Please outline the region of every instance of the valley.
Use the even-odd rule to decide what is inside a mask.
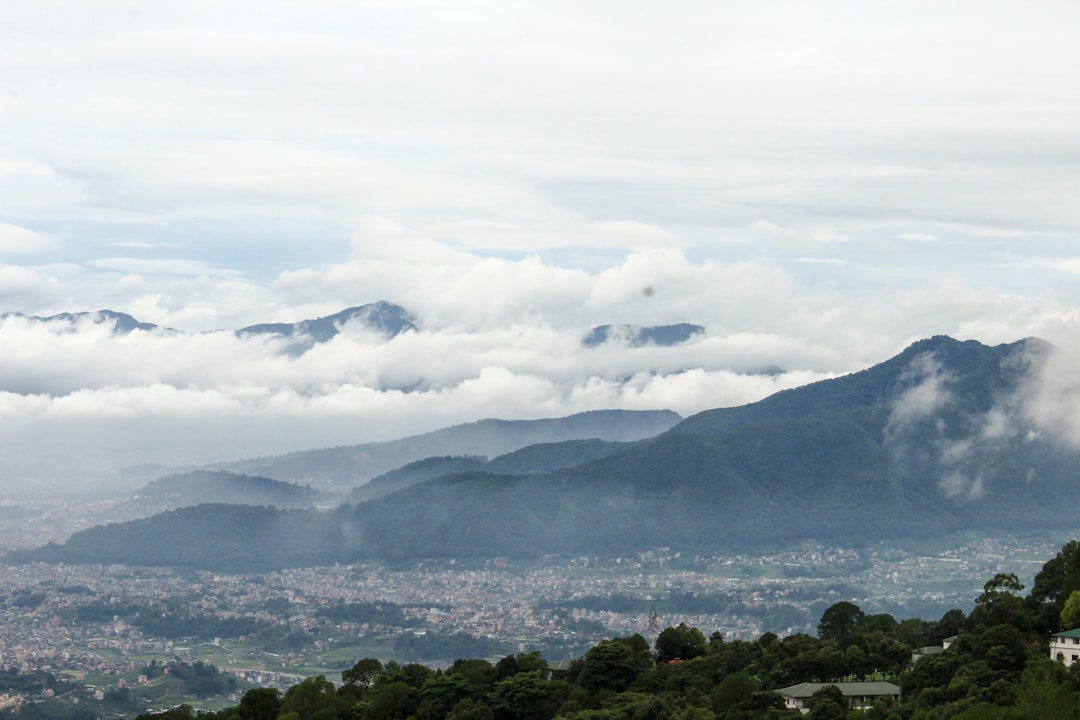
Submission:
[[[622,558],[550,559],[523,567],[501,558],[470,562],[426,562],[404,567],[363,565],[299,568],[247,575],[99,565],[29,565],[0,567],[6,580],[0,655],[5,666],[64,673],[77,678],[108,675],[118,680],[154,659],[208,662],[249,682],[289,685],[296,676],[335,675],[367,655],[442,666],[458,658],[540,650],[551,662],[583,654],[595,641],[615,635],[654,634],[657,629],[682,623],[749,641],[766,632],[812,634],[823,609],[837,600],[853,601],[868,612],[888,612],[898,618],[936,619],[953,607],[969,612],[988,575],[1013,572],[1027,584],[1063,538],[1002,537],[961,539],[948,548],[900,548],[881,545],[865,550],[807,545],[769,553],[700,557],[660,549]],[[146,623],[147,615],[176,618],[174,623]],[[649,611],[658,611],[654,627],[650,629]]]

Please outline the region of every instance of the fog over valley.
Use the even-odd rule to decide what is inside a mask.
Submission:
[[[76,490],[117,482],[120,468],[151,463],[174,467],[304,449],[400,438],[482,418],[536,419],[595,409],[668,409],[683,415],[756,401],[774,392],[868,367],[938,333],[993,345],[1037,336],[1079,357],[1080,316],[1076,149],[1080,139],[1075,6],[981,7],[974,26],[967,6],[871,8],[843,0],[812,7],[783,2],[745,8],[694,2],[680,7],[500,7],[316,3],[303,7],[194,3],[178,8],[96,0],[76,7],[46,1],[5,13],[0,58],[5,70],[0,96],[0,313],[0,356],[0,486],[10,493]],[[324,342],[233,331],[259,324],[309,321],[382,300],[405,309],[416,328],[390,337],[355,321]],[[1038,415],[1047,426],[1074,436],[1073,375],[1065,368],[1032,386]],[[109,322],[44,323],[30,319],[108,309],[161,328],[117,333]],[[701,327],[670,347],[641,342],[639,330],[684,324]],[[607,343],[582,342],[602,325]]]

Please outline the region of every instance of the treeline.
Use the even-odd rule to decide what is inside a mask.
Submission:
[[[114,620],[122,620],[147,634],[171,639],[184,638],[195,638],[208,641],[216,637],[233,638],[257,633],[267,627],[268,623],[252,617],[217,617],[212,615],[195,613],[182,609],[182,603],[174,601],[151,606],[132,604],[97,602],[76,606],[69,613],[69,617],[76,622],[102,623]]]
[[[183,692],[179,693],[201,698],[206,698],[223,695],[236,689],[238,682],[235,677],[224,675],[213,665],[197,661],[191,663],[172,661],[163,664],[153,660],[143,668],[148,681],[167,676],[170,681],[184,684]]]
[[[564,667],[553,667],[537,653],[508,655],[493,663],[483,659],[456,660],[446,671],[365,658],[343,673],[340,688],[322,676],[306,679],[282,695],[272,688],[248,691],[237,706],[206,716],[207,720],[779,720],[783,718],[899,720],[1077,720],[1080,716],[1080,663],[1069,669],[1048,657],[1048,634],[1080,624],[1080,542],[1070,542],[1040,570],[1027,596],[1015,575],[999,574],[988,581],[970,614],[953,609],[937,620],[898,620],[887,614],[867,614],[851,602],[841,601],[823,611],[816,636],[799,634],[781,638],[770,632],[753,641],[731,640],[684,625],[663,629],[652,645],[639,635],[604,640]],[[786,707],[776,690],[803,682],[827,683],[868,679],[889,680],[901,688],[900,700],[884,699],[867,712],[850,711],[837,689],[830,686],[813,695],[808,716]],[[141,715],[140,720],[191,720],[192,708],[182,707],[161,715]],[[912,652],[922,649],[923,658],[915,660]]]
[[[452,633],[443,633],[427,631],[421,634],[409,633],[398,636],[393,642],[393,650],[400,655],[421,658],[430,661],[444,660],[448,661],[464,657],[488,657],[507,651],[507,644],[487,637],[477,636],[462,632]]]
[[[408,627],[416,623],[407,618],[398,604],[388,603],[336,602],[315,610],[315,616],[325,618],[335,623],[377,624],[400,627]]]
[[[579,609],[594,612],[607,612],[643,615],[654,606],[660,615],[723,614],[755,618],[768,627],[783,627],[804,626],[812,620],[809,612],[793,604],[780,602],[748,604],[738,599],[735,594],[717,593],[674,592],[668,597],[651,600],[623,593],[616,593],[609,595],[593,595],[541,602],[536,605],[537,609],[551,610],[558,614],[568,615],[570,610]],[[830,589],[843,588],[839,585],[821,589],[826,592]]]

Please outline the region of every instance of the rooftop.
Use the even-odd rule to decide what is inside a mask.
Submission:
[[[803,683],[775,690],[779,694],[794,698],[809,698],[816,692],[826,687],[833,686],[838,688],[844,696],[871,696],[900,695],[900,687],[892,683],[880,681],[868,682]]]

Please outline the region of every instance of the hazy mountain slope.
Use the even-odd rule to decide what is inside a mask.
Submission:
[[[488,419],[447,428],[398,440],[298,452],[272,457],[249,459],[215,466],[233,471],[268,476],[290,481],[311,482],[342,489],[351,488],[369,479],[415,461],[431,457],[463,455],[496,457],[530,445],[590,438],[611,441],[631,441],[655,436],[669,429],[682,419],[672,411],[639,411],[605,410],[580,413],[562,418],[534,420],[510,420]]]
[[[313,503],[317,493],[310,488],[263,477],[255,477],[220,471],[196,471],[162,477],[144,486],[138,493],[140,499],[153,502],[167,502],[175,508],[206,503],[227,503],[253,505],[266,505],[284,508],[307,507]]]
[[[473,472],[516,475],[525,474],[539,474],[576,466],[589,461],[619,453],[626,447],[625,443],[588,439],[531,445],[488,461],[480,457],[464,456],[452,456],[434,457],[414,462],[378,476],[351,492],[345,502],[354,504],[392,493],[412,485],[444,476]]]
[[[930,539],[960,530],[984,532],[1073,529],[1076,518],[1061,509],[1080,507],[1080,454],[1027,424],[1022,413],[1009,411],[1026,374],[1051,348],[1038,342],[1021,342],[994,348],[937,337],[913,346],[896,358],[858,374],[790,391],[748,407],[697,415],[670,432],[626,446],[616,454],[543,475],[512,475],[473,471],[423,481],[387,495],[325,514],[266,516],[265,522],[283,524],[303,546],[278,549],[258,562],[293,562],[317,556],[322,563],[373,560],[410,561],[427,557],[535,557],[543,554],[624,555],[661,545],[697,554],[808,540],[854,545],[906,538]],[[135,533],[124,525],[77,534],[66,544],[13,555],[17,559],[80,561],[97,542],[112,562],[144,562],[157,546],[160,563],[192,562],[158,536]],[[246,526],[225,521],[229,534],[214,557],[202,552],[200,563],[238,563],[236,534]],[[209,511],[227,519],[227,509],[193,510],[193,524],[202,526]],[[164,519],[173,534],[183,532],[182,515]],[[132,541],[141,545],[126,561],[120,548]]]
[[[484,469],[488,472],[503,474],[542,474],[573,467],[598,459],[618,454],[626,449],[628,443],[593,439],[585,439],[550,443],[537,443],[497,457],[489,461]]]
[[[147,518],[95,527],[76,533],[63,546],[51,544],[35,551],[8,553],[11,559],[41,558],[44,562],[66,558],[65,562],[118,564],[216,569],[241,572],[332,563],[341,550],[338,533],[327,524],[325,514],[312,510],[282,510],[261,506],[221,504],[204,504],[169,511]]]
[[[933,374],[934,366],[940,367],[950,378],[950,385],[958,401],[968,410],[986,412],[1000,394],[1013,385],[1025,368],[1025,359],[1050,352],[1053,348],[1041,340],[1031,339],[991,348],[974,341],[957,341],[944,335],[918,341],[893,358],[865,370],[845,376],[779,392],[758,402],[743,406],[705,411],[686,419],[671,430],[680,433],[713,434],[744,424],[823,414],[861,407],[870,407],[894,402],[900,395]]]
[[[373,478],[368,482],[352,490],[345,502],[354,504],[392,493],[415,484],[443,476],[472,471],[482,471],[487,464],[484,458],[466,456],[443,456],[427,458],[410,463]]]

